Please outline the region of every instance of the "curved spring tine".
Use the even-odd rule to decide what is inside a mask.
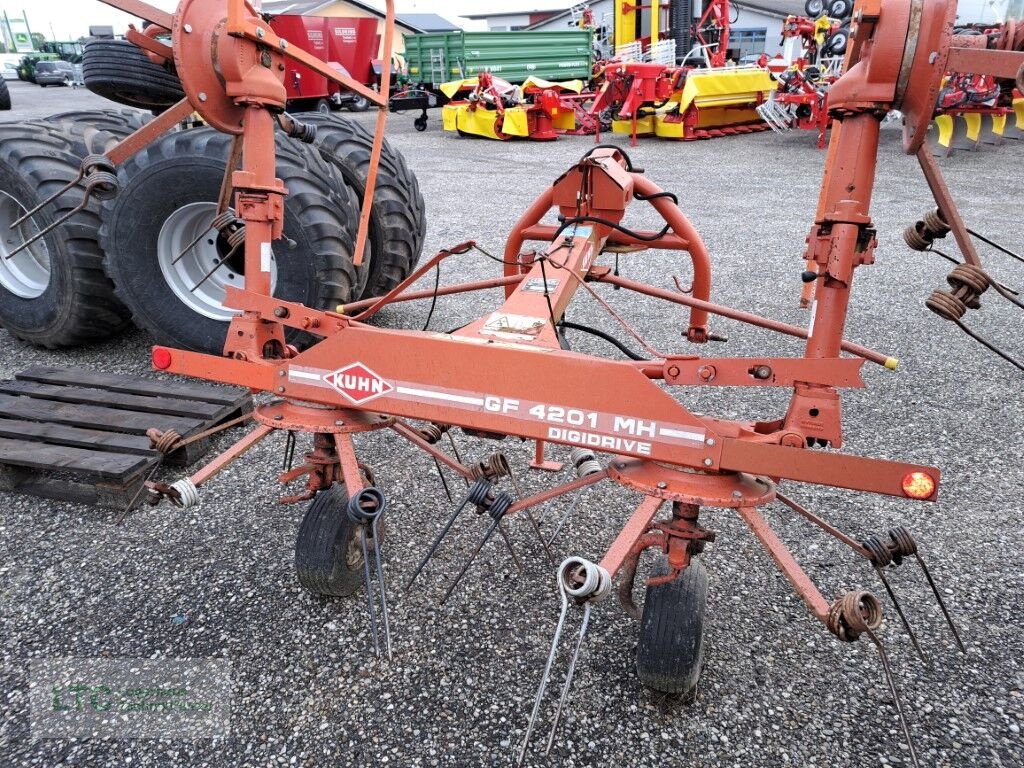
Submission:
[[[376,616],[376,607],[374,602],[370,568],[367,529],[365,525],[363,525],[360,534],[360,542],[363,555],[364,575],[364,585],[366,590],[368,613],[375,654],[379,659],[380,655],[380,648]]]
[[[439,477],[449,503],[454,503],[454,498],[453,498],[446,478],[441,467],[440,463],[436,457],[432,457]]]
[[[381,516],[379,514],[372,524],[373,538],[373,549],[374,553],[382,621],[386,650],[389,661],[393,659],[388,607],[382,563],[381,541],[379,528]]]
[[[85,178],[86,172],[84,168],[80,168],[76,177],[55,193],[24,214],[10,225],[9,229],[13,230],[42,210],[47,205],[55,201],[77,185]]]
[[[956,627],[954,620],[946,607],[938,589],[923,559],[920,554],[915,552],[915,556],[930,586],[961,653],[966,654],[966,650]]]
[[[871,629],[865,629],[866,633],[874,644],[878,652],[882,663],[884,674],[892,695],[894,703],[909,749],[912,762],[915,768],[920,768],[919,762],[899,694],[892,674],[887,655],[881,642]]]
[[[567,508],[557,526],[547,541],[547,546],[550,547],[553,542],[575,512],[581,502],[582,494],[578,494]]]
[[[240,243],[232,248],[224,257],[217,262],[214,266],[196,285],[191,288],[189,292],[193,293],[207,281],[211,278],[216,271],[236,254],[242,244]]]
[[[878,565],[873,563],[873,567],[883,584],[892,602],[894,607],[902,622],[911,640],[914,647],[922,660],[926,665],[931,666],[930,661],[920,646],[917,637],[910,625],[892,588],[883,571]]]
[[[171,265],[175,265],[203,239],[214,227],[212,221],[211,224],[203,231],[184,249],[172,260]]]
[[[588,628],[591,610],[591,604],[588,600],[584,605],[584,612],[580,631],[569,665],[564,683],[546,748],[545,755],[549,754],[553,745],[562,714],[565,702],[569,694],[576,665]]]
[[[519,573],[524,574],[525,570],[515,551],[514,547],[503,524],[499,523],[498,531],[499,531],[515,564]]]
[[[484,546],[489,540],[495,531],[501,527],[501,518],[493,519],[493,521],[483,538],[476,547],[460,571],[456,578],[449,587],[440,602],[444,604],[454,591]],[[506,540],[506,541],[511,549],[511,543]],[[502,531],[504,535],[504,529]]]
[[[552,644],[535,700],[529,721],[527,730],[518,755],[516,766],[522,766],[525,760],[526,754],[536,722],[550,676],[551,671],[557,652],[568,609],[568,597],[560,584],[561,606],[561,611],[556,627]]]
[[[10,259],[30,246],[69,220],[74,216],[86,208],[90,199],[90,195],[87,192],[78,206],[60,218],[38,232],[19,246],[6,255],[4,259]]]
[[[412,586],[451,529],[458,517],[470,501],[471,493],[466,496],[448,519],[445,525],[435,538],[431,546],[423,559],[419,564],[406,586],[406,592]]]
[[[556,561],[550,549],[550,544],[545,538],[534,515],[530,509],[526,508],[524,511],[532,526],[536,535],[542,546],[550,563],[554,565]],[[525,498],[525,494],[516,476],[509,465],[509,477],[519,499]]]

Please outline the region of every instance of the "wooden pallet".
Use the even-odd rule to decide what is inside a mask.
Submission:
[[[61,500],[125,508],[137,494],[149,473],[159,462],[178,467],[192,464],[209,450],[210,439],[202,439],[164,457],[152,447],[146,433],[148,429],[174,430],[184,438],[200,434],[227,420],[249,413],[253,407],[251,396],[240,389],[195,382],[170,382],[82,370],[36,366],[16,375],[14,381],[0,381],[0,489]]]

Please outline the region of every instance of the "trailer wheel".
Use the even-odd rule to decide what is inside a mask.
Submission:
[[[333,112],[333,107],[330,101],[324,98],[320,98],[316,105],[316,112],[322,115],[329,115]]]
[[[427,130],[428,120],[426,116],[419,116],[414,121],[414,127],[416,131],[420,132],[424,132]]]
[[[361,526],[352,522],[346,512],[349,496],[343,483],[337,483],[327,490],[319,492],[310,505],[300,525],[296,543],[295,558],[296,573],[301,586],[318,595],[344,597],[354,594],[363,583],[363,557],[360,541]],[[383,526],[379,529],[382,539],[386,531]]]
[[[807,0],[804,7],[806,16],[814,20],[818,19],[823,13],[825,9],[825,0]]]
[[[636,663],[639,678],[646,686],[664,693],[688,695],[695,689],[701,672],[704,654],[703,629],[707,597],[708,582],[706,569],[698,558],[694,558],[688,567],[671,583],[648,588],[642,613]],[[660,575],[668,573],[667,560],[663,556],[653,572]]]
[[[347,107],[349,111],[358,113],[365,112],[370,108],[370,101],[361,95],[354,94],[352,99],[348,102]]]
[[[163,110],[182,100],[185,96],[180,81],[172,67],[154,64],[139,47],[126,40],[94,40],[86,44],[82,60],[83,78],[87,88],[98,95],[116,103],[147,110]]]
[[[10,93],[6,81],[0,78],[0,111],[10,110],[12,107],[12,103]]]
[[[28,342],[50,348],[73,346],[105,338],[127,325],[128,311],[114,298],[113,286],[104,272],[104,256],[99,244],[100,202],[92,200],[72,218],[23,251],[10,255],[31,237],[83,203],[84,191],[80,185],[73,187],[15,229],[9,229],[18,218],[76,178],[83,156],[102,151],[117,138],[101,132],[73,135],[66,124],[32,123],[0,125],[0,324],[14,336]]]
[[[243,287],[245,265],[242,247],[234,251],[223,235],[211,229],[232,138],[206,127],[171,134],[145,148],[121,167],[121,195],[105,204],[102,240],[117,295],[131,310],[134,320],[161,344],[213,354],[222,353],[228,324],[237,312],[223,305],[228,286]],[[273,296],[327,311],[352,300],[361,286],[353,266],[354,228],[359,217],[354,201],[339,175],[310,147],[279,137],[277,174],[291,193],[285,200],[284,237],[274,242],[269,263]],[[290,329],[285,332],[289,344],[309,346],[316,338]]]
[[[838,19],[842,20],[847,18],[851,15],[853,7],[853,0],[832,0],[828,8],[828,14],[829,18]]]
[[[845,54],[848,45],[849,37],[849,27],[845,25],[841,27],[826,40],[825,47],[830,54],[838,56]]]
[[[425,207],[417,180],[400,153],[385,140],[383,147],[371,211],[369,243],[371,251],[368,280],[360,297],[366,298],[384,295],[408,276],[420,258],[426,230]],[[334,164],[359,201],[363,199],[374,135],[357,123],[336,113],[326,117],[312,113],[297,116],[301,121],[313,124],[317,129],[316,145],[325,159]]]

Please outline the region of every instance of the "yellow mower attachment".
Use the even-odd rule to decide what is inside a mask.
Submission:
[[[682,88],[672,95],[666,105],[658,110],[654,116],[654,131],[659,137],[687,140],[764,130],[769,128],[757,111],[756,107],[768,99],[776,84],[767,71],[760,68],[728,68],[690,71]]]

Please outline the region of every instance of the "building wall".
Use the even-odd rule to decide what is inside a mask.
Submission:
[[[531,22],[531,18],[530,14],[510,14],[506,15],[494,16],[489,17],[485,20],[489,31],[510,31],[527,27]]]

